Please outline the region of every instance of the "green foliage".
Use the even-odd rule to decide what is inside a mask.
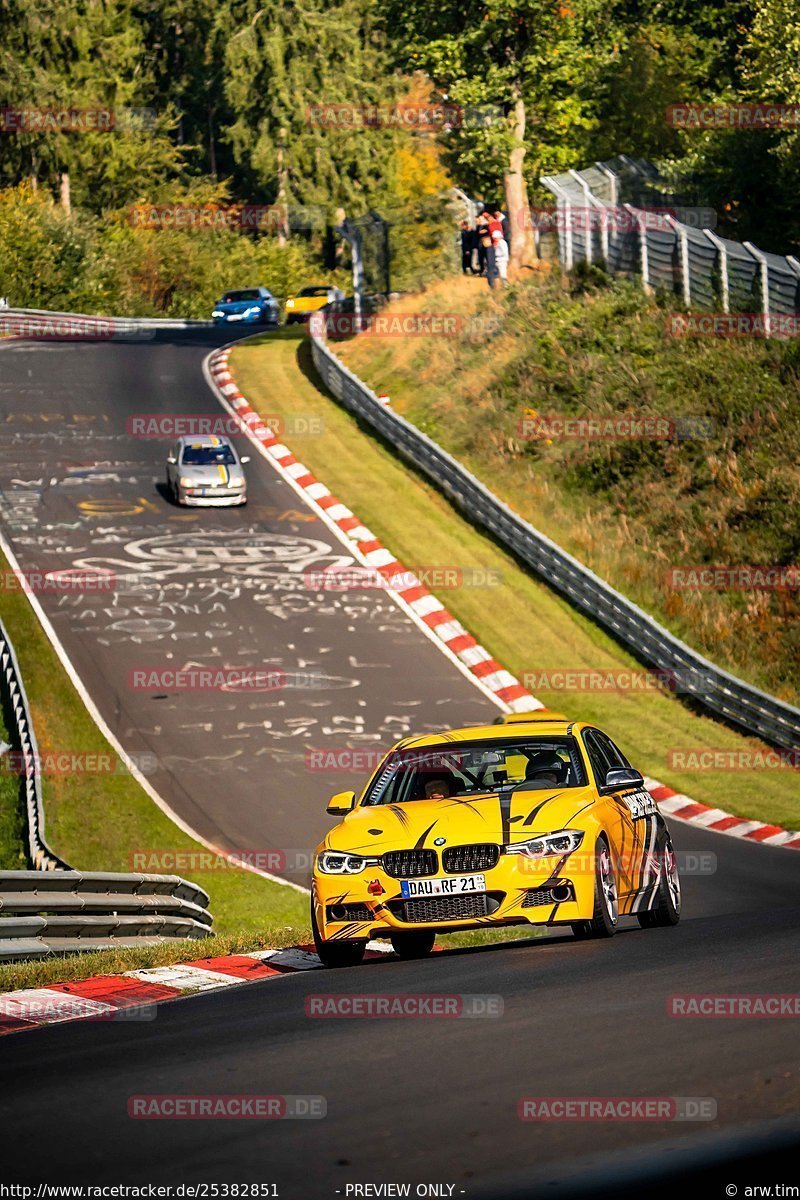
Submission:
[[[157,315],[205,318],[223,289],[237,283],[264,284],[281,298],[319,273],[317,258],[306,241],[294,238],[282,247],[273,235],[254,236],[233,230],[135,228],[124,213],[112,214],[106,221],[82,214],[69,217],[48,198],[24,185],[0,193],[0,277],[4,293],[15,306],[138,316]]]

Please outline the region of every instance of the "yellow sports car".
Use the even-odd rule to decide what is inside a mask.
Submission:
[[[344,299],[344,293],[338,288],[327,285],[315,285],[302,288],[299,292],[289,295],[285,303],[286,325],[296,322],[303,322],[313,313],[319,311],[328,305]]]
[[[352,791],[333,796],[327,812],[343,817],[315,851],[311,911],[316,950],[326,967],[349,966],[361,962],[369,938],[389,938],[397,955],[417,958],[431,951],[436,934],[483,927],[521,924],[570,926],[577,937],[608,937],[615,933],[620,916],[635,915],[642,926],[676,925],[680,918],[681,892],[676,857],[665,820],[639,774],[605,732],[546,711],[502,717],[498,723],[405,739],[385,756],[358,799]]]

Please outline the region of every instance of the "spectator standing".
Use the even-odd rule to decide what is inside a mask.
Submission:
[[[489,225],[498,277],[506,285],[507,279],[509,256],[509,248],[506,233],[506,218],[501,209],[498,207],[493,210]]]
[[[480,233],[480,242],[485,259],[487,281],[490,288],[493,288],[498,278],[498,270],[495,251],[495,247],[492,236],[489,220],[487,218],[482,227]]]
[[[475,254],[478,244],[478,232],[470,226],[468,221],[464,220],[460,223],[462,274],[475,274]]]
[[[488,214],[484,212],[479,215],[476,222],[476,231],[478,258],[478,275],[486,275],[486,239],[488,235],[488,227],[489,219]],[[489,244],[492,242],[489,236]]]

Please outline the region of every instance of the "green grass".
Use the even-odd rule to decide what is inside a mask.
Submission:
[[[206,849],[178,829],[129,774],[81,774],[43,775],[43,796],[46,822],[45,837],[54,851],[76,869],[129,872],[132,868],[131,852],[159,848],[204,854]],[[67,749],[71,752],[116,756],[85,708],[44,633],[26,596],[20,592],[5,592],[0,598],[0,614],[15,648],[28,695],[40,751]],[[274,945],[282,945],[286,936],[294,940],[308,932],[308,898],[292,889],[240,869],[192,870],[186,874],[210,894],[215,931],[228,935],[257,934],[264,937],[274,930]],[[0,774],[0,826],[4,863],[13,858],[20,833]],[[0,555],[0,566],[7,570],[6,559]],[[12,861],[17,868],[26,864]]]
[[[176,940],[152,946],[116,948],[67,956],[55,956],[18,963],[0,964],[0,992],[28,988],[45,987],[52,984],[78,980],[100,975],[114,975],[132,970],[169,965],[208,957],[247,952],[296,944],[310,939],[310,928],[265,924],[262,929],[201,939]]]
[[[295,454],[380,537],[398,558],[410,565],[483,567],[498,573],[500,582],[494,587],[463,587],[439,593],[446,605],[504,666],[518,674],[542,668],[615,670],[639,665],[597,627],[519,567],[515,561],[460,517],[442,496],[397,459],[318,386],[306,337],[288,332],[236,348],[231,363],[240,389],[262,413],[311,418],[323,427],[320,433],[286,438]],[[604,726],[642,771],[702,802],[745,816],[798,828],[800,817],[796,772],[784,770],[694,772],[669,769],[667,757],[669,750],[690,747],[759,750],[761,745],[704,716],[695,715],[673,695],[591,691],[578,695],[543,691],[538,694],[549,707]]]
[[[459,337],[366,337],[341,345],[342,359],[378,391],[389,391],[394,407],[450,451],[514,509],[709,658],[765,690],[794,703],[800,702],[800,592],[678,590],[668,581],[671,568],[704,565],[796,566],[800,558],[800,349],[796,340],[765,342],[754,338],[666,337],[667,312],[632,283],[573,279],[569,290],[546,272],[501,294],[490,294],[482,280],[450,280],[393,306],[401,311],[441,311],[494,320],[495,332],[470,336],[468,322]],[[544,417],[658,416],[694,429],[703,436],[616,440],[566,439],[532,440],[520,424],[527,412]]]

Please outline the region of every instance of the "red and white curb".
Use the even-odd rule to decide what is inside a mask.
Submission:
[[[662,812],[677,819],[718,833],[736,837],[766,845],[795,849],[800,849],[800,832],[787,830],[782,827],[736,816],[721,809],[705,805],[650,778],[645,778],[645,786],[657,802]]]
[[[476,683],[504,707],[512,711],[546,710],[546,706],[533,696],[476,641],[429,590],[417,580],[350,510],[333,496],[325,485],[281,442],[239,391],[229,367],[229,349],[222,349],[210,357],[209,364],[210,376],[224,406],[241,420],[253,438],[263,446],[275,467],[325,520],[347,538],[360,560],[381,574],[400,602],[435,635],[441,647],[450,653],[472,676]],[[663,812],[680,820],[724,834],[764,844],[800,849],[800,832],[738,817],[720,809],[705,806],[651,778],[644,782]],[[399,586],[392,587],[392,579],[399,581]]]
[[[0,1035],[78,1020],[111,1021],[146,1021],[154,1018],[156,1005],[189,995],[283,976],[300,971],[323,969],[320,960],[310,947],[301,946],[199,959],[167,966],[148,968],[72,982],[59,983],[36,989],[22,989],[0,995]],[[380,958],[392,951],[379,943],[371,943],[366,958]]]

